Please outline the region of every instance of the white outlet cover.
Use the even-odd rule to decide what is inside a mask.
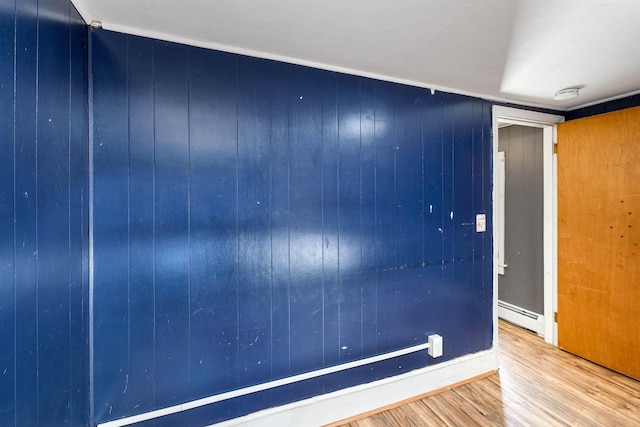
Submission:
[[[476,217],[476,231],[479,232],[485,232],[486,230],[486,214],[477,214]]]
[[[429,346],[428,349],[428,353],[431,357],[435,358],[439,357],[443,355],[443,337],[437,334],[433,334],[428,336],[428,342]]]

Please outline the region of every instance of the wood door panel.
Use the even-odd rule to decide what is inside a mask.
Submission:
[[[640,107],[563,123],[558,126],[558,343],[561,348],[640,380]]]

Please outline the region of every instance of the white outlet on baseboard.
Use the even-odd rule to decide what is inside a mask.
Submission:
[[[429,355],[434,358],[439,357],[443,355],[443,337],[437,334],[433,334],[428,336],[428,345],[429,343],[428,352]]]

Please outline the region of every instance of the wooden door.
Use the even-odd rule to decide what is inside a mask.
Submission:
[[[560,348],[640,380],[640,107],[563,123],[558,126],[558,341]]]

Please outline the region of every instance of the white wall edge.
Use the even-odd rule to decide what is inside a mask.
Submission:
[[[553,253],[552,266],[553,271],[551,276],[552,284],[551,301],[552,309],[549,315],[551,316],[546,323],[551,325],[552,336],[551,339],[544,339],[549,343],[558,347],[558,327],[554,314],[558,312],[558,205],[558,198],[557,155],[552,155],[552,171],[554,186],[553,184],[552,209],[552,235],[553,239],[552,246]],[[554,129],[554,143],[557,143],[557,126]]]
[[[216,427],[230,427],[234,426],[251,427],[284,426],[320,426],[349,418],[453,385],[471,378],[497,370],[497,351],[494,346],[492,349],[460,357],[453,360],[430,366],[396,376],[336,391],[278,407],[268,409],[230,420],[215,424]]]
[[[543,280],[544,314],[545,320],[543,326],[543,330],[542,335],[547,343],[553,343],[556,339],[554,334],[553,325],[554,300],[556,299],[557,293],[554,286],[554,278],[556,275],[556,265],[557,253],[555,249],[555,240],[557,235],[554,233],[557,216],[555,216],[555,197],[557,185],[553,167],[554,153],[553,155],[554,137],[556,125],[543,127],[543,244]]]

